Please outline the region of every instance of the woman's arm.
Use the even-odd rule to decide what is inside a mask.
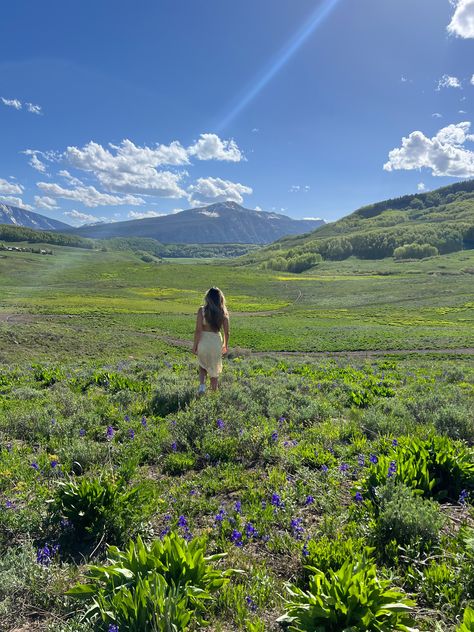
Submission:
[[[224,320],[223,324],[224,338],[222,351],[223,353],[224,354],[228,352],[228,343],[230,334],[229,323],[229,319],[227,316]]]
[[[197,350],[201,335],[202,329],[202,310],[200,307],[197,313],[196,320],[196,324],[194,336],[194,341],[192,351],[195,354],[197,354]]]

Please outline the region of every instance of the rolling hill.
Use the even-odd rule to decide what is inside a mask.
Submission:
[[[0,201],[0,224],[3,224],[30,228],[38,230],[66,230],[71,229],[71,226],[63,222],[46,217],[40,214],[17,207],[12,206],[5,204]]]
[[[324,224],[324,220],[296,220],[281,214],[264,212],[247,209],[233,202],[225,202],[187,210],[178,213],[151,218],[112,223],[95,224],[74,229],[74,233],[86,237],[98,239],[105,239],[123,237],[141,237],[152,238],[162,243],[207,244],[268,244],[284,236],[306,233]]]
[[[379,259],[393,255],[395,249],[409,245],[432,246],[438,254],[443,254],[474,247],[474,179],[427,192],[383,201],[363,207],[335,222],[327,224],[306,235],[284,238],[247,257],[247,262],[259,262],[270,268],[291,271],[297,261],[298,272],[317,264],[318,259],[341,260],[354,256],[363,259]]]

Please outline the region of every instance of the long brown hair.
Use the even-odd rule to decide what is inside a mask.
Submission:
[[[222,327],[225,318],[228,317],[228,313],[224,295],[220,289],[216,287],[211,287],[205,295],[204,304],[204,318],[212,329],[219,331]]]

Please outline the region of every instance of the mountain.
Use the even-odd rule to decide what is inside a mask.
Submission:
[[[87,237],[101,239],[124,237],[146,237],[155,239],[162,243],[213,244],[267,244],[286,235],[296,235],[310,231],[323,224],[324,220],[296,220],[284,215],[247,209],[234,202],[224,202],[158,217],[112,223],[106,223],[84,226],[73,230],[77,234]]]
[[[433,247],[441,254],[458,251],[464,248],[474,248],[474,180],[460,182],[428,192],[415,194],[387,200],[363,207],[335,222],[329,223],[306,235],[285,238],[248,256],[247,261],[263,263],[270,268],[280,270],[285,269],[290,270],[296,266],[300,271],[314,265],[319,255],[322,259],[341,260],[353,256],[365,259],[379,259],[392,256],[396,248],[414,244]]]
[[[46,217],[37,213],[29,211],[16,207],[5,204],[0,201],[0,224],[4,224],[30,228],[40,230],[67,230],[71,228],[71,226],[65,223],[52,219]]]

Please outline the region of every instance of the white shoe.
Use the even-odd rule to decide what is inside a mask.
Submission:
[[[201,384],[199,385],[198,394],[200,394],[205,393],[206,389],[206,385],[205,384]]]

